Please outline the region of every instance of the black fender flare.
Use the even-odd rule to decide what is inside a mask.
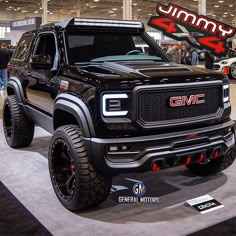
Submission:
[[[23,90],[22,85],[20,81],[17,77],[10,77],[10,78],[7,85],[7,92],[9,96],[9,89],[13,89],[19,103],[24,103],[25,99]]]
[[[56,110],[59,109],[67,112],[74,116],[78,123],[83,135],[83,137],[88,138],[95,137],[95,131],[92,118],[88,108],[84,102],[82,100],[75,96],[68,94],[61,94],[56,97],[55,102],[53,115],[53,119]]]

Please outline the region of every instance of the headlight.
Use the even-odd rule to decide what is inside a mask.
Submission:
[[[104,94],[102,98],[102,111],[104,116],[110,116],[108,117],[115,116],[126,116],[128,112],[124,107],[124,104],[127,99],[128,99],[128,95],[126,94]]]
[[[225,60],[221,61],[221,64],[228,64],[229,62],[229,60]]]
[[[223,86],[223,99],[224,103],[229,102],[229,84],[227,84]]]

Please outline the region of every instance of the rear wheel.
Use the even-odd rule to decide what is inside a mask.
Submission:
[[[233,148],[228,151],[228,152],[216,159],[212,160],[206,164],[196,163],[188,165],[187,166],[190,170],[192,172],[200,176],[205,176],[217,173],[222,171],[226,169],[234,163],[236,153],[235,148]]]
[[[5,100],[3,110],[3,124],[4,134],[7,142],[10,147],[16,148],[25,147],[29,145],[32,141],[34,134],[34,123],[27,118],[25,114],[23,109],[18,105],[17,99],[15,95],[9,95]]]
[[[68,209],[74,211],[76,210],[90,208],[98,205],[107,199],[110,192],[112,179],[110,176],[106,176],[96,171],[89,161],[86,149],[78,127],[74,125],[67,125],[61,127],[56,130],[52,138],[49,151],[49,169],[52,183],[56,194],[61,203]]]

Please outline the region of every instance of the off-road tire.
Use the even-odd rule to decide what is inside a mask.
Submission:
[[[112,180],[111,176],[106,176],[96,171],[92,164],[90,163],[86,149],[83,140],[82,135],[78,127],[74,125],[66,125],[58,128],[55,132],[52,138],[49,150],[49,171],[53,187],[57,197],[64,207],[72,211],[73,211],[91,208],[97,206],[101,203],[106,200],[110,192]],[[70,173],[61,172],[57,170],[61,167]],[[73,165],[73,171],[68,169]],[[64,149],[63,154],[58,150]],[[70,191],[65,190],[70,186]],[[71,162],[67,164],[70,157]],[[63,185],[64,180],[67,186]],[[61,159],[64,156],[65,161]],[[67,168],[64,164],[68,166]]]
[[[226,153],[222,156],[221,156],[216,159],[212,160],[208,163],[206,164],[202,164],[198,163],[187,165],[191,172],[200,176],[206,176],[220,172],[226,169],[232,165],[235,159],[236,151],[235,147],[233,148],[232,148]]]
[[[14,148],[18,148],[25,147],[31,144],[34,134],[34,123],[28,119],[24,112],[24,111],[19,105],[17,101],[17,99],[15,95],[11,95],[7,97],[6,97],[3,108],[3,128],[5,137],[7,142],[10,147]]]

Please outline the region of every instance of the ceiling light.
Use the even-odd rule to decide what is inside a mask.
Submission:
[[[224,19],[220,18],[221,21]]]
[[[227,15],[223,15],[223,17],[227,17]]]
[[[224,14],[228,14],[228,12],[224,12]]]
[[[115,10],[119,10],[116,8],[112,8],[112,10],[117,11]]]
[[[220,5],[215,5],[213,6],[218,8],[219,6]]]
[[[234,16],[234,14],[231,14],[231,16]]]
[[[192,0],[196,2],[199,0]]]
[[[10,1],[6,0],[4,1],[7,3]]]
[[[27,13],[29,11],[25,10],[22,10],[21,13]]]
[[[214,14],[211,16],[216,17],[216,15]]]
[[[96,6],[94,5],[92,6],[89,7],[91,8],[96,8]]]
[[[143,11],[141,9],[137,9],[137,11]]]
[[[51,14],[53,14],[53,12],[48,13]]]
[[[232,3],[230,6],[229,4],[229,7],[233,7]]]
[[[110,10],[111,11],[107,11],[110,13],[114,13],[114,11]]]
[[[147,14],[150,16],[152,16],[152,13]]]
[[[99,0],[94,0],[94,2],[99,2]]]
[[[224,2],[224,0],[220,0],[217,2],[222,3]]]
[[[134,6],[137,6],[139,4],[137,3],[133,3]]]
[[[34,11],[35,14],[39,13],[37,12],[39,11]]]

